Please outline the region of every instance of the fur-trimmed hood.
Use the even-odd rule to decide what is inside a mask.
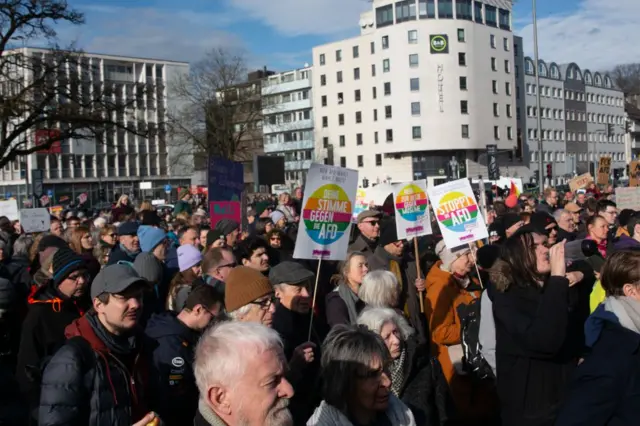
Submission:
[[[509,289],[513,278],[508,263],[501,259],[497,259],[494,263],[492,267],[487,270],[492,283],[494,287],[497,291],[504,292]]]

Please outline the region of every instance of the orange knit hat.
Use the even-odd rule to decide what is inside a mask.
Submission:
[[[225,281],[225,307],[228,312],[232,312],[266,295],[270,294],[274,291],[269,279],[259,272],[251,268],[243,266],[240,266],[233,269]]]

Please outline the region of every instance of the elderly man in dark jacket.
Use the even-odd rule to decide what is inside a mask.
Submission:
[[[391,219],[384,222],[376,250],[369,259],[369,271],[380,270],[391,271],[396,277],[401,288],[400,297],[396,308],[409,313],[409,322],[416,331],[418,339],[421,343],[426,342],[428,335],[425,315],[420,310],[419,297],[424,297],[425,283],[423,278],[417,276],[416,262],[405,250],[405,242],[399,239],[397,235],[395,220]]]
[[[39,412],[39,426],[145,426],[156,417],[147,410],[148,398],[147,392],[148,374],[147,359],[142,354],[146,345],[144,336],[136,332],[138,319],[142,307],[141,300],[147,283],[135,271],[132,266],[119,264],[105,267],[94,280],[91,287],[92,310],[68,326],[65,333],[69,340],[58,351],[48,363],[43,376]]]
[[[380,234],[382,213],[375,210],[364,210],[357,217],[357,226],[359,234],[353,243],[349,247],[349,252],[357,251],[363,253],[366,257],[370,257],[376,249]]]
[[[125,222],[118,227],[118,231],[119,241],[110,252],[108,264],[110,265],[119,263],[119,261],[134,262],[136,257],[141,251],[139,238],[137,232],[140,225],[136,222]]]

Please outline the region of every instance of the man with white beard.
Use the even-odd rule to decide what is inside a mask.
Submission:
[[[233,321],[221,324],[207,331],[201,338],[196,349],[194,367],[195,376],[200,395],[197,414],[194,420],[194,426],[293,426],[293,421],[288,408],[289,402],[294,393],[291,385],[285,378],[286,363],[281,339],[275,331],[258,323]]]

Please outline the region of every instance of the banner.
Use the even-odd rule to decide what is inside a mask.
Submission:
[[[34,208],[32,209],[25,209],[20,211],[20,223],[25,233],[46,232],[50,230],[50,214],[46,208]]]
[[[640,187],[619,187],[615,189],[615,201],[618,209],[621,210],[625,209],[640,210]]]
[[[601,157],[598,162],[597,185],[608,185],[609,183],[611,167],[611,157]]]
[[[338,167],[313,163],[308,171],[300,223],[293,257],[299,259],[344,260],[347,251],[357,188],[358,176],[357,171]]]
[[[450,249],[480,240],[488,237],[487,228],[468,179],[460,179],[426,189],[446,245]]]
[[[19,218],[18,208],[17,201],[14,199],[10,200],[0,201],[0,216],[5,216],[11,220],[18,220]]]
[[[589,183],[593,182],[593,178],[590,173],[585,173],[570,180],[569,183],[570,188],[571,192],[574,192],[578,190],[578,189],[582,189],[586,187]]]
[[[427,187],[426,179],[394,185],[393,197],[395,206],[397,235],[399,239],[408,239],[431,234],[432,232],[428,206]]]
[[[352,218],[352,223],[356,223],[358,215],[363,211],[368,210],[369,204],[366,199],[367,199],[367,193],[366,189],[358,188],[356,194],[355,206],[354,208]]]
[[[231,219],[240,224],[242,223],[241,201],[211,201],[209,204],[210,207],[209,211],[212,230],[218,222],[223,219]]]
[[[224,201],[241,201],[241,195],[244,189],[244,169],[242,163],[228,160],[216,157],[209,158],[208,171],[208,194],[209,200]]]

